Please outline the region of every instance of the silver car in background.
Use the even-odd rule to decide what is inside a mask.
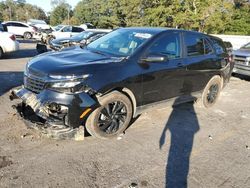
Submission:
[[[235,73],[243,75],[250,76],[250,42],[246,44],[239,49],[234,51],[233,52],[234,63],[235,63],[233,71]]]

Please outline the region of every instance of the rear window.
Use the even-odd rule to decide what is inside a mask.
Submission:
[[[191,33],[185,33],[185,42],[187,54],[188,57],[203,55],[210,54],[214,51],[213,50],[210,44],[202,35],[198,35]]]
[[[72,32],[81,32],[85,30],[79,27],[73,27],[72,30]]]

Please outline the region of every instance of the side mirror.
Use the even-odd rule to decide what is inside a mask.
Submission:
[[[146,57],[141,59],[142,62],[154,63],[161,62],[166,62],[168,59],[168,57],[163,55],[148,55],[150,56],[146,56]]]
[[[87,40],[83,39],[80,43],[80,46],[83,47],[87,45]]]

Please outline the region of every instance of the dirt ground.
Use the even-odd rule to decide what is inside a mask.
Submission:
[[[175,107],[155,108],[142,114],[126,132],[122,139],[100,140],[90,137],[80,142],[65,140],[58,141],[47,138],[35,131],[27,128],[23,122],[11,107],[12,103],[8,100],[8,90],[22,83],[22,72],[28,59],[36,54],[35,44],[21,41],[22,50],[14,55],[9,55],[0,61],[0,187],[79,187],[83,188],[92,187],[172,187],[193,187],[203,188],[227,187],[244,188],[250,187],[250,78],[241,79],[234,77],[221,94],[219,101],[213,108],[205,109],[191,103],[183,104]]]

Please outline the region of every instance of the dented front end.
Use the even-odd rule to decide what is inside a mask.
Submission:
[[[32,109],[36,115],[46,121],[46,125],[47,124],[56,126],[55,125],[73,128],[77,128],[84,123],[88,114],[94,109],[98,106],[96,100],[88,94],[83,92],[75,94],[68,94],[50,90],[49,89],[45,89],[38,93],[37,94],[31,91],[24,87],[21,87],[16,89],[11,92],[11,99],[16,99],[18,98],[22,100],[22,104]]]
[[[89,112],[93,109],[97,108],[97,103],[95,99],[86,93],[71,94],[61,93],[54,91],[46,89],[37,94],[23,87],[21,87],[12,91],[11,95],[11,99],[20,98],[24,104],[32,108],[36,115],[47,121],[50,124],[54,124],[63,125],[75,128],[80,126],[84,121],[87,115],[85,112],[86,110]],[[84,117],[82,114],[86,114]]]

